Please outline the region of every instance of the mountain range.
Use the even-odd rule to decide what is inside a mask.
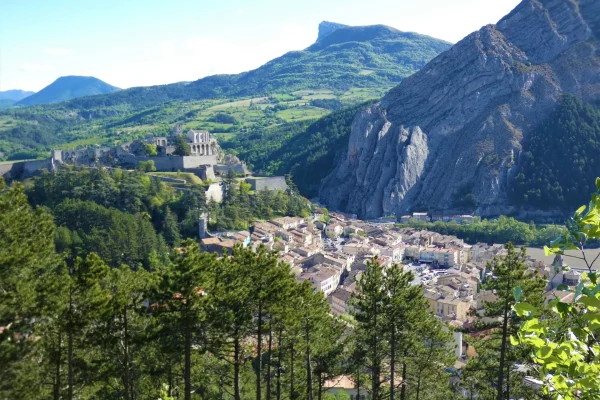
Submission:
[[[431,59],[452,45],[448,42],[415,33],[405,32],[383,25],[353,27],[324,21],[319,27],[318,41],[302,51],[291,51],[251,71],[230,75],[213,75],[194,81],[147,87],[138,87],[104,95],[74,100],[64,105],[71,109],[94,109],[125,105],[133,109],[149,107],[169,101],[185,101],[225,97],[262,96],[274,93],[286,93],[303,89],[347,90],[352,87],[369,88],[389,88],[420,69]]]
[[[584,199],[592,188],[598,171],[586,164],[600,153],[600,128],[590,118],[595,112],[571,105],[582,116],[570,131],[579,131],[577,123],[586,130],[591,148],[569,141],[557,134],[552,136],[539,134],[533,136],[537,142],[554,140],[546,145],[528,142],[532,134],[565,104],[565,97],[572,96],[586,104],[598,104],[600,97],[600,2],[593,0],[525,0],[495,25],[488,25],[471,34],[424,66],[419,72],[404,80],[381,100],[359,111],[353,119],[347,143],[339,153],[333,171],[324,179],[320,192],[320,200],[332,208],[345,210],[367,218],[418,210],[445,211],[467,207],[481,215],[522,212],[510,199],[518,182],[529,182],[534,185],[532,195],[547,200],[546,192],[552,190],[565,198],[567,180],[577,176],[587,181],[589,186],[579,187]],[[540,162],[555,163],[551,175],[539,181],[522,176]],[[561,160],[536,160],[533,147],[540,148],[561,147]],[[550,208],[555,204],[542,202],[537,208]],[[529,198],[522,197],[521,207],[527,208]]]
[[[15,90],[8,90],[6,91],[0,91],[0,108],[7,108],[11,106],[15,103],[35,93],[31,91]]]
[[[25,106],[54,103],[65,101],[81,97],[112,93],[121,89],[110,85],[94,77],[76,76],[65,76],[59,78],[55,81],[38,92],[22,99],[14,104],[17,106]]]
[[[127,141],[150,132],[167,134],[166,125],[176,123],[183,123],[190,127],[238,134],[251,130],[255,126],[266,127],[300,119],[315,118],[328,114],[334,109],[370,98],[376,98],[424,65],[452,44],[420,34],[403,32],[383,25],[352,27],[329,22],[319,24],[318,40],[306,50],[289,52],[252,71],[234,75],[216,75],[189,82],[119,90],[111,93],[89,96],[90,91],[104,86],[109,92],[115,89],[92,78],[63,77],[37,94],[20,102],[18,107],[0,112],[0,151],[10,158],[31,158],[42,157],[51,149],[64,144],[77,142],[76,146]],[[211,111],[211,106],[231,101],[232,107],[221,108],[219,112],[234,114],[226,119],[238,124],[214,124],[222,117]],[[262,105],[249,112],[247,104],[241,107],[248,98],[253,98]],[[55,101],[75,96],[86,96],[60,102]],[[36,107],[24,107],[34,103]]]

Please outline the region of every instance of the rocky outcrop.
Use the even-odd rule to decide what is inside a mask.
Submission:
[[[341,209],[367,217],[404,212],[416,207],[443,210],[453,209],[458,198],[466,193],[474,193],[480,214],[494,214],[510,211],[506,199],[507,190],[517,170],[522,142],[533,129],[550,114],[563,94],[569,93],[593,102],[600,98],[600,2],[593,0],[525,0],[496,25],[488,25],[468,36],[389,92],[380,102],[359,113],[354,120],[347,149],[342,149],[336,168],[324,181],[320,194],[321,201],[334,209]]]
[[[319,25],[318,29],[318,33],[317,42],[321,40],[339,28],[343,27],[347,27],[347,25],[326,21],[322,21]]]

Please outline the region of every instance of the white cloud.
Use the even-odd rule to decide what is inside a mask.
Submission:
[[[52,70],[53,68],[52,66],[41,64],[37,64],[25,63],[21,66],[21,70],[27,72],[43,72]]]
[[[237,15],[241,15],[244,14],[245,10],[241,8],[239,8],[235,10],[235,14]]]
[[[70,49],[64,48],[46,48],[43,50],[44,54],[56,56],[69,55],[70,55],[74,52]]]

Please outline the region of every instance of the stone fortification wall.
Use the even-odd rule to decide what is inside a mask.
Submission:
[[[249,172],[244,163],[240,163],[238,164],[216,165],[214,165],[214,172],[217,174],[221,175],[225,175],[227,174],[229,170],[231,170],[236,174],[241,175],[245,175],[249,174]]]
[[[278,176],[274,177],[256,177],[246,178],[245,181],[251,185],[251,190],[285,190],[288,188],[284,177],[282,176]]]
[[[142,161],[153,161],[157,171],[172,172],[179,170],[187,170],[193,168],[197,168],[205,164],[217,163],[217,156],[180,156],[158,157],[145,157],[135,156],[128,153],[118,155],[118,162],[121,164],[129,164],[135,167]]]
[[[46,169],[50,170],[53,169],[53,162],[51,158],[43,160],[17,161],[10,163],[6,163],[0,164],[0,176],[12,179],[18,179],[27,178],[38,174],[42,169]]]
[[[198,168],[188,168],[184,171],[189,172],[194,174],[204,181],[211,180],[215,180],[215,175],[214,170],[212,165],[205,165]]]

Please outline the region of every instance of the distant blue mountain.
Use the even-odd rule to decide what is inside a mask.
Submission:
[[[70,100],[81,97],[103,94],[108,94],[120,90],[120,89],[104,82],[94,77],[72,76],[59,77],[58,79],[40,91],[15,103],[18,106],[26,106],[38,104],[45,104]]]
[[[31,91],[15,90],[8,90],[6,91],[0,91],[0,100],[9,100],[15,102],[19,101],[29,96],[34,94],[35,92]]]

